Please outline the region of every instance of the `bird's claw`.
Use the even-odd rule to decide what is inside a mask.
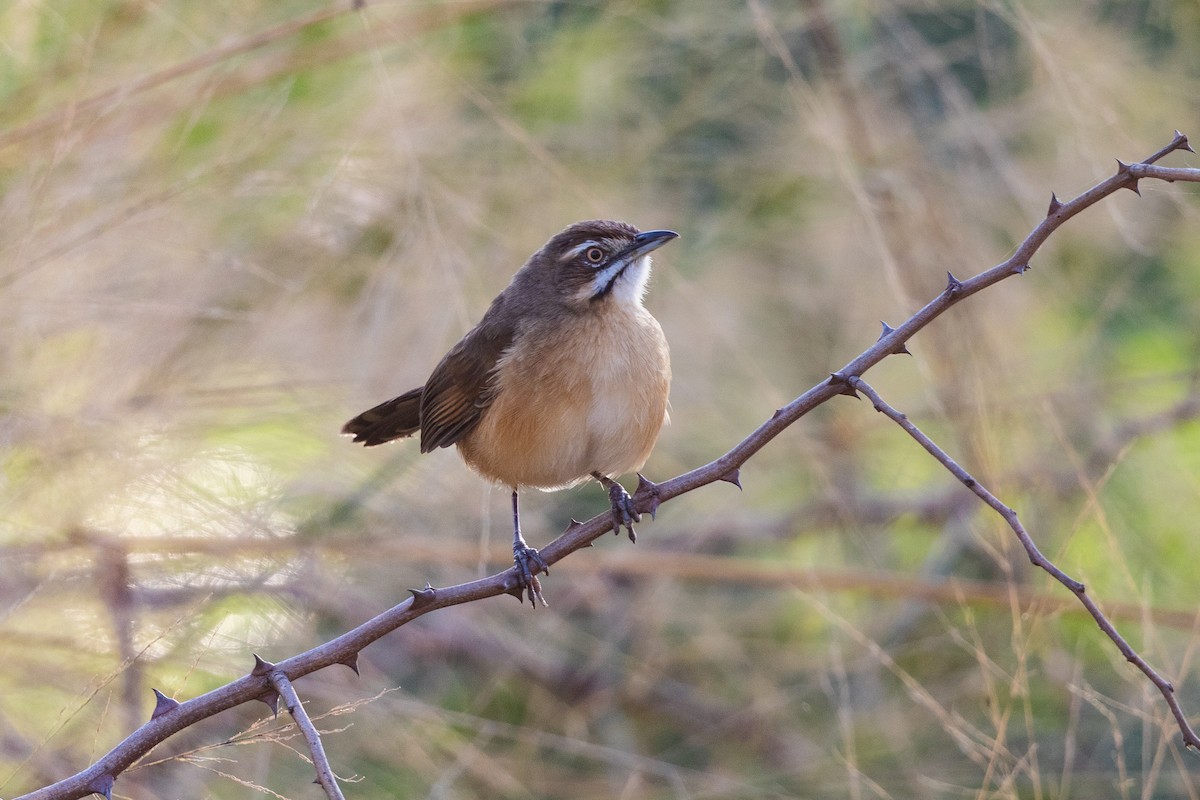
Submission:
[[[641,521],[641,516],[636,509],[633,499],[620,483],[613,481],[609,487],[609,495],[611,506],[614,534],[619,535],[622,527],[627,529],[630,541],[636,543],[637,535],[632,523]]]
[[[536,549],[523,544],[515,544],[513,549],[517,580],[516,595],[521,601],[527,595],[532,607],[536,608],[539,602],[544,607],[549,607],[542,593],[540,583],[537,577],[537,573],[542,572],[548,574],[548,565]]]

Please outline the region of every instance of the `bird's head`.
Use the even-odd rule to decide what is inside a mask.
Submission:
[[[572,224],[552,238],[531,260],[553,275],[553,281],[561,297],[571,306],[580,308],[608,302],[640,305],[650,271],[651,262],[650,253],[678,236],[673,231],[659,230],[641,232],[636,228],[623,222],[607,220],[590,220]]]

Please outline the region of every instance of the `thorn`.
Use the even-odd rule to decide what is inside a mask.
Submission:
[[[1023,275],[1026,271],[1030,269],[1029,265],[1025,263],[1014,265],[1011,269],[1012,274],[1019,275]]]
[[[860,399],[858,393],[849,383],[849,378],[839,372],[830,373],[830,384],[833,385],[841,384],[840,394]]]
[[[254,653],[255,665],[250,674],[257,677],[266,677],[276,667],[273,663],[266,661]]]
[[[565,529],[564,528],[563,534],[570,532],[582,526],[583,524],[582,522],[572,517],[569,523]]]
[[[358,664],[359,653],[355,651],[345,659],[339,662],[341,664],[351,669],[356,675],[360,675],[360,672]]]
[[[92,780],[86,787],[90,792],[104,796],[108,800],[112,800],[112,789],[115,782],[115,778],[111,774],[105,773]]]
[[[1053,192],[1047,213],[1047,217],[1052,216],[1059,212],[1063,206],[1063,204]]]
[[[431,604],[434,600],[436,596],[436,591],[428,582],[424,588],[419,590],[415,589],[408,589],[413,596],[413,603],[412,608],[415,609]]]
[[[740,468],[736,467],[718,479],[735,485],[741,491],[743,488],[740,482]]]
[[[278,713],[279,695],[273,689],[259,696],[256,699],[265,704],[271,709],[273,716],[278,717]]]
[[[1128,176],[1132,182],[1127,187],[1136,194],[1140,196],[1140,190],[1138,186],[1138,179],[1132,176],[1131,171],[1131,165],[1117,158],[1118,167],[1117,176]]]
[[[1175,138],[1173,144],[1175,149],[1179,149],[1194,153],[1195,151],[1190,144],[1187,135],[1178,130],[1174,130]]]
[[[645,494],[650,498],[647,510],[653,520],[656,519],[656,511],[660,504],[658,488],[658,484],[646,479],[640,472],[637,473],[638,483],[634,493],[635,496]]]
[[[951,295],[957,294],[962,288],[962,282],[958,279],[949,271],[947,273],[947,281],[946,292]]]
[[[156,705],[150,717],[153,720],[177,708],[181,703],[165,695],[155,688],[151,688],[156,697]]]
[[[524,604],[524,592],[522,588],[519,584],[514,584],[514,585],[505,589],[505,593],[514,597],[521,603]]]
[[[896,355],[901,354],[912,355],[908,350],[905,343],[901,342],[890,351],[890,354]],[[877,341],[881,340],[892,333],[897,329],[892,328],[889,324],[881,320],[882,331]]]

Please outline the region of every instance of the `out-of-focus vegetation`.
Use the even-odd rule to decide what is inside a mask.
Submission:
[[[566,223],[598,215],[678,230],[683,238],[660,253],[648,303],[671,339],[675,368],[672,419],[646,471],[661,479],[715,458],[781,405],[844,363],[939,291],[947,269],[964,278],[1002,259],[1043,215],[1052,190],[1066,197],[1167,142],[1174,127],[1200,135],[1200,6],[1183,1],[1088,2],[378,2],[358,11],[311,2],[17,1],[0,8],[0,433],[0,794],[9,797],[77,771],[126,736],[153,708],[150,686],[185,700],[247,672],[253,651],[276,661],[327,639],[406,597],[408,587],[461,582],[507,563],[507,501],[444,451],[420,458],[412,445],[361,450],[336,436],[348,416],[418,383],[529,254]],[[819,410],[756,456],[743,472],[744,492],[722,483],[666,505],[634,546],[612,537],[556,566],[545,585],[553,607],[533,613],[508,599],[435,613],[364,651],[361,678],[334,669],[298,684],[319,721],[333,762],[355,798],[1195,797],[1200,759],[1185,752],[1164,704],[1058,585],[1031,569],[1005,527],[867,403],[844,399]],[[868,379],[1019,511],[1046,553],[1087,584],[1135,646],[1174,680],[1185,708],[1200,721],[1195,653],[1200,592],[1200,427],[1180,404],[1196,396],[1200,342],[1200,209],[1194,187],[1145,183],[1068,223],[1026,274],[957,306]],[[188,730],[117,781],[118,796],[221,797],[314,796],[302,745],[259,707],[240,707]],[[599,488],[525,497],[526,533],[535,546],[606,506]]]

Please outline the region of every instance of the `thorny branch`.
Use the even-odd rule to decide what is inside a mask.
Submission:
[[[1119,162],[1117,172],[1066,203],[1053,194],[1046,215],[1008,259],[964,281],[948,274],[947,286],[940,294],[895,329],[885,323],[878,341],[836,372],[783,407],[725,454],[709,463],[657,485],[642,479],[633,498],[639,512],[653,514],[662,503],[719,480],[739,484],[739,469],[759,450],[807,413],[840,394],[854,394],[850,382],[891,355],[906,352],[904,343],[955,304],[1009,277],[1025,273],[1032,258],[1050,236],[1069,219],[1121,189],[1137,190],[1139,179],[1200,182],[1200,170],[1151,166],[1177,149],[1193,152],[1186,136],[1177,130],[1171,142],[1138,164]],[[244,703],[276,693],[268,676],[252,673],[198,697],[155,712],[154,716],[91,766],[73,776],[23,796],[17,800],[70,800],[96,792],[110,798],[115,778],[162,741],[204,719]],[[519,592],[513,568],[482,579],[449,587],[412,590],[412,597],[330,641],[276,664],[274,671],[291,681],[337,663],[356,669],[358,653],[368,645],[409,622],[432,611],[495,596]],[[607,511],[584,523],[573,522],[561,536],[539,551],[550,566],[611,530],[613,517]],[[1096,607],[1081,585],[1064,575],[1060,578],[1090,610]],[[1176,703],[1172,707],[1189,746],[1198,744]],[[1172,703],[1173,690],[1164,693]],[[1097,608],[1092,617],[1104,618]]]
[[[1005,504],[980,483],[902,413],[882,399],[875,389],[858,377],[851,377],[847,383],[851,388],[864,394],[872,401],[874,408],[894,421],[961,482],[1003,518],[1016,535],[1025,549],[1032,564],[1047,572],[1072,592],[1085,607],[1098,626],[1114,643],[1126,659],[1140,670],[1160,691],[1177,722],[1187,746],[1200,750],[1200,739],[1189,723],[1178,701],[1173,685],[1163,677],[1131,647],[1087,593],[1084,585],[1070,577],[1042,554],[1019,519],[1016,511]]]
[[[339,787],[325,751],[318,731],[306,711],[292,683],[284,673],[276,669],[274,665],[256,656],[256,664],[252,674],[266,675],[278,696],[283,699],[286,708],[301,731],[309,747],[317,777],[316,781],[323,789],[330,800],[346,800]]]

